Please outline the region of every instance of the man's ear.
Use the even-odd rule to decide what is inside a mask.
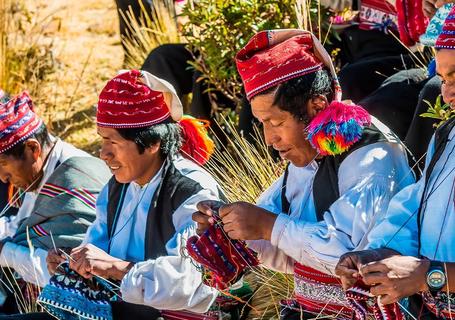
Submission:
[[[24,152],[29,154],[32,158],[35,161],[39,160],[38,159],[42,154],[42,148],[40,143],[35,139],[28,139],[25,143],[25,150]]]
[[[145,152],[152,154],[155,154],[160,152],[161,142],[158,142],[154,144],[146,148],[145,147]]]

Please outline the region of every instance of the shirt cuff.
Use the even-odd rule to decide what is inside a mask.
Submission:
[[[277,219],[276,219],[272,230],[271,239],[271,243],[273,246],[280,247],[280,242],[282,238],[287,226],[290,221],[290,216],[282,213],[278,215]]]
[[[20,246],[16,244],[11,242],[5,242],[3,246],[2,250],[0,254],[0,264],[2,267],[6,267],[15,268],[14,263],[15,259],[20,258],[16,256],[16,249]]]
[[[122,298],[127,302],[139,304],[143,304],[145,299],[144,300],[143,279],[143,274],[146,273],[152,272],[155,264],[153,260],[147,260],[135,264],[123,278],[121,282],[121,288]]]

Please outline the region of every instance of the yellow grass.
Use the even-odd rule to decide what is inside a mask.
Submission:
[[[123,53],[118,32],[118,19],[114,0],[85,0],[81,1],[59,0],[0,0],[0,73],[0,87],[14,94],[26,89],[30,92],[40,113],[53,132],[70,142],[93,153],[97,153],[98,145],[94,122],[94,107],[98,94],[108,79],[115,75],[122,65]],[[36,77],[36,67],[48,62],[45,77]],[[12,2],[16,5],[15,10],[9,10]],[[18,27],[19,19],[25,19]],[[17,68],[11,67],[12,62]],[[8,46],[4,46],[8,40]]]
[[[126,38],[122,39],[128,52],[126,62],[126,67],[131,68],[140,68],[150,52],[160,45],[170,43],[181,43],[181,38],[178,29],[176,18],[176,13],[174,9],[174,1],[170,0],[158,1],[153,1],[152,9],[149,13],[143,4],[142,0],[140,0],[142,14],[139,18],[135,17],[131,9],[126,12],[122,12],[122,18],[126,21],[128,34]]]

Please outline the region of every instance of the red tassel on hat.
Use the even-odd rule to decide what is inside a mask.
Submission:
[[[194,160],[198,165],[203,165],[207,162],[214,151],[214,141],[209,137],[207,129],[209,122],[205,120],[194,118],[185,114],[179,122],[182,129],[182,136],[184,141],[181,150],[182,154],[189,159]]]

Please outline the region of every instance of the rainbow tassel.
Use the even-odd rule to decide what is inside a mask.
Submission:
[[[184,140],[181,150],[184,156],[194,161],[200,165],[204,165],[208,160],[214,151],[214,141],[209,137],[207,129],[209,121],[195,118],[185,114],[179,122],[182,129],[183,140]]]
[[[370,125],[371,121],[371,117],[365,109],[357,105],[351,105],[337,101],[333,101],[326,109],[317,114],[308,127],[308,134],[307,138],[320,155],[337,155],[346,151],[355,143],[360,139],[363,133],[363,129],[365,125]]]

